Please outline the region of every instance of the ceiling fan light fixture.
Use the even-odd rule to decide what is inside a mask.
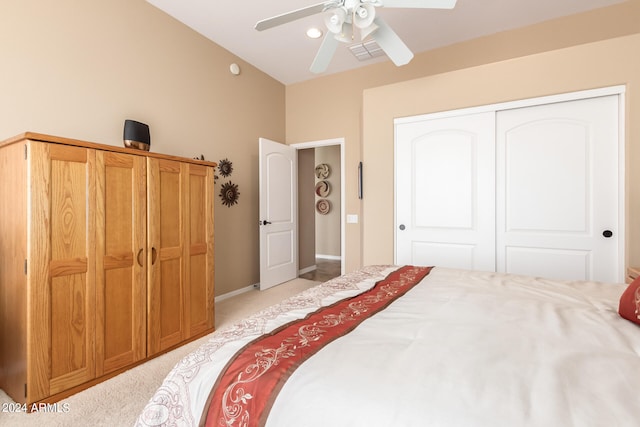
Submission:
[[[334,8],[329,11],[325,16],[325,25],[327,26],[328,30],[335,34],[341,33],[343,25],[346,21],[347,13],[343,8]]]
[[[353,22],[355,26],[361,29],[364,29],[370,26],[373,22],[375,18],[375,7],[371,4],[360,4],[354,11]]]
[[[335,38],[339,41],[346,43],[350,43],[352,42],[354,38],[353,29],[352,25],[348,24],[344,24],[342,27],[341,31],[339,33],[335,34]]]

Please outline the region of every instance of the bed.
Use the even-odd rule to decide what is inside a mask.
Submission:
[[[640,288],[619,284],[555,281],[532,277],[434,267],[396,266],[369,266],[317,286],[211,335],[211,339],[176,365],[136,421],[138,426],[178,425],[310,427],[375,426],[640,426],[640,325]],[[622,294],[633,306],[628,320],[618,313]]]

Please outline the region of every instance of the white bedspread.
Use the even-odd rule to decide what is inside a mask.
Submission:
[[[640,328],[617,315],[617,304],[625,285],[587,282],[560,282],[517,276],[437,268],[406,295],[344,337],[337,339],[300,366],[281,390],[266,422],[268,427],[407,426],[640,426]],[[197,425],[211,387],[225,363],[247,341],[318,308],[367,289],[395,268],[375,265],[323,284],[228,329],[214,333],[212,339],[177,365],[140,416],[137,425]]]

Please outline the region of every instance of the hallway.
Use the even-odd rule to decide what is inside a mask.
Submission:
[[[324,282],[341,275],[341,260],[333,260],[321,258],[316,258],[316,266],[317,268],[313,271],[301,275],[298,277],[304,279],[317,281]]]

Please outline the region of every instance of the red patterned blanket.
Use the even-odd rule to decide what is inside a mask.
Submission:
[[[278,393],[292,373],[306,360],[328,344],[353,330],[365,320],[385,308],[420,282],[430,272],[431,267],[405,266],[393,272],[383,280],[376,283],[371,289],[356,296],[342,300],[311,313],[304,318],[284,325],[277,329],[254,340],[238,351],[221,372],[210,394],[201,419],[201,425],[212,426],[263,426]]]

